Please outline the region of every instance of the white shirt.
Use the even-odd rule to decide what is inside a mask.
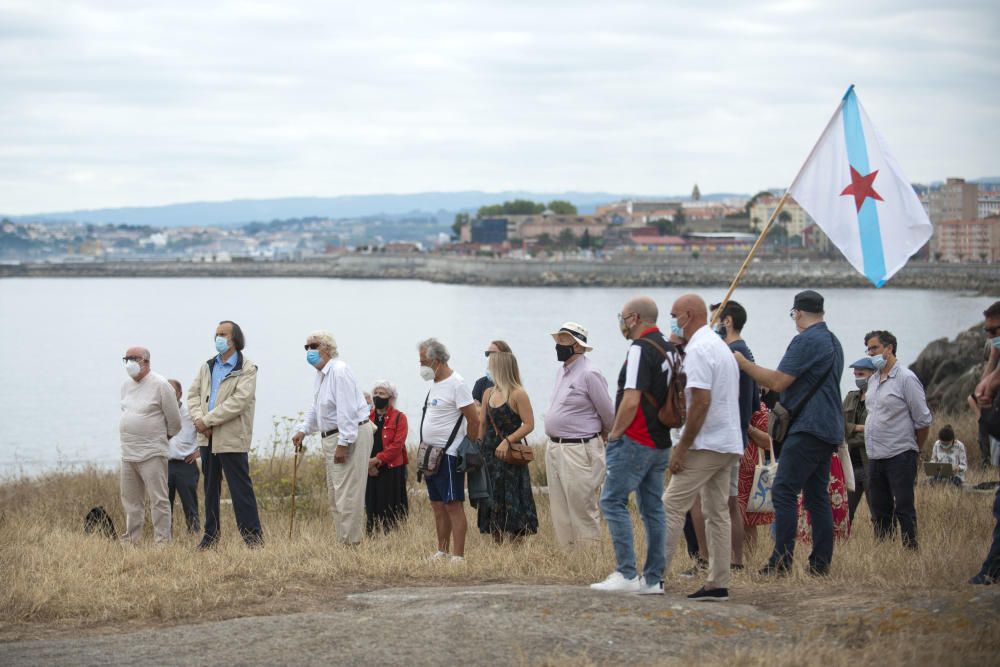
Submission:
[[[197,448],[197,433],[193,422],[189,416],[187,405],[183,402],[180,407],[181,430],[178,434],[171,438],[168,443],[169,451],[168,455],[170,459],[183,459],[194,453]]]
[[[739,369],[732,352],[722,338],[705,324],[690,339],[685,349],[684,367],[687,377],[685,394],[687,402],[690,407],[692,389],[702,389],[711,391],[710,404],[702,428],[696,435],[691,450],[705,450],[742,455],[743,449],[739,410]]]
[[[322,370],[317,370],[314,385],[314,401],[306,413],[303,421],[297,426],[297,430],[309,434],[319,431],[324,432],[339,429],[339,444],[350,445],[356,442],[359,424],[368,419],[370,412],[368,405],[353,373],[347,364],[338,359],[330,359]],[[321,416],[318,424],[317,412]]]
[[[459,374],[454,372],[447,378],[433,384],[427,397],[426,410],[423,416],[419,434],[422,442],[432,446],[444,447],[456,424],[462,416],[460,409],[473,403],[471,391]],[[446,453],[450,455],[456,455],[460,444],[466,435],[467,429],[466,421],[463,417],[454,441]]]

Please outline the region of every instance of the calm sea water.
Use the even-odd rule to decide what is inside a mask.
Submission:
[[[399,385],[399,407],[409,415],[415,432],[427,386],[418,375],[417,341],[435,335],[451,348],[452,366],[471,384],[485,372],[484,350],[491,339],[505,339],[514,348],[539,421],[543,418],[557,366],[551,333],[565,320],[579,321],[591,330],[592,359],[613,386],[628,345],[617,330],[616,314],[629,296],[645,292],[657,301],[665,322],[673,300],[688,289],[505,288],[446,285],[419,282],[265,278],[254,279],[0,279],[0,406],[0,473],[35,473],[49,468],[90,462],[113,466],[118,460],[119,387],[126,377],[120,359],[128,345],[143,345],[151,349],[153,370],[181,381],[186,390],[201,363],[213,355],[214,328],[220,318],[239,321],[247,336],[246,354],[259,365],[255,443],[270,447],[274,416],[295,416],[310,402],[314,370],[306,364],[302,345],[310,330],[325,328],[335,333],[342,356],[367,389],[379,378],[391,379]],[[975,324],[989,299],[959,293],[911,290],[825,289],[828,321],[844,345],[848,363],[864,354],[862,335],[873,328],[888,328],[898,336],[902,362],[910,363],[928,342]],[[735,296],[751,313],[744,335],[760,363],[774,367],[795,330],[787,315],[795,289],[739,289]],[[723,288],[697,290],[708,300],[720,300]],[[854,385],[847,373],[842,382],[845,391]]]

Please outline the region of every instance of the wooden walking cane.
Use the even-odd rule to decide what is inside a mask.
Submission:
[[[720,317],[737,286],[750,264],[759,248],[779,214],[789,196],[787,189],[785,193],[780,199],[777,206],[752,247],[719,306],[713,314],[711,321],[711,325],[715,325]]]
[[[297,470],[299,463],[300,448],[296,446],[295,450],[293,470],[292,488],[291,497],[291,504],[290,521],[288,539],[291,540],[293,531],[295,512],[296,489],[297,477]]]

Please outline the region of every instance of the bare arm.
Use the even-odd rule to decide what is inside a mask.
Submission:
[[[634,419],[641,399],[641,392],[635,388],[625,390],[609,435],[609,440],[615,440],[621,437],[625,431]]]
[[[752,377],[759,384],[767,387],[775,391],[782,392],[786,390],[797,378],[777,370],[767,369],[748,360],[740,352],[733,352],[741,371]]]
[[[477,421],[478,426],[477,437],[474,439],[470,433],[469,437],[473,440],[477,440],[485,434],[486,428],[487,411],[489,407],[489,397],[492,390],[493,389],[489,388],[483,392],[482,402],[479,406],[478,412],[479,414]]]
[[[472,440],[478,440],[480,431],[480,416],[474,401],[460,409],[461,413],[465,416],[467,423],[467,436]]]
[[[772,440],[768,433],[751,425],[748,430],[748,434],[751,440],[759,447],[765,450],[770,451],[772,447]]]
[[[507,436],[508,442],[521,442],[534,428],[533,410],[527,394],[523,389],[519,389],[512,394],[511,398],[512,406],[522,420],[522,425],[512,433]]]

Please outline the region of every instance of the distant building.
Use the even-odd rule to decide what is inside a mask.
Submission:
[[[934,245],[935,258],[939,261],[948,262],[982,262],[995,263],[1000,262],[1000,216],[986,219],[949,220],[935,224]]]
[[[967,183],[963,178],[948,178],[945,184],[939,188],[928,193],[928,214],[932,223],[936,224],[944,221],[961,220],[970,220],[978,218],[978,185],[974,183]]]
[[[978,218],[982,219],[1000,215],[1000,193],[992,192],[986,192],[980,191],[978,198]]]
[[[658,220],[666,220],[673,221],[683,206],[680,201],[656,200],[625,200],[597,207],[595,217],[603,218],[614,224],[619,224],[629,227],[641,227]]]
[[[775,225],[781,224],[785,226],[789,237],[797,236],[801,238],[804,229],[814,222],[807,212],[790,197],[783,206]],[[761,231],[777,207],[780,197],[771,195],[758,197],[750,209],[750,220],[751,228],[755,231]],[[787,223],[781,220],[781,217],[787,217]]]
[[[509,224],[508,219],[503,217],[491,217],[493,218],[473,219],[470,223],[470,236],[469,240],[473,243],[492,244],[499,244],[507,241]]]

